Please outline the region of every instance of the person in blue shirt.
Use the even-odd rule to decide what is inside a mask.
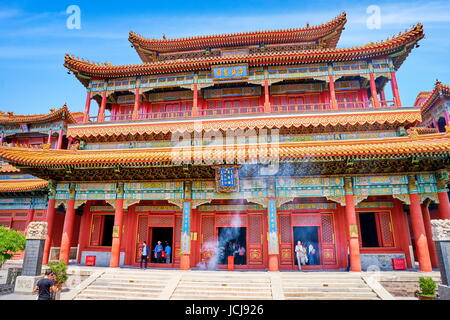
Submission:
[[[147,268],[148,257],[149,253],[149,248],[146,243],[146,241],[144,241],[141,250],[141,254],[140,267],[142,270],[143,261],[144,263],[145,268]]]
[[[154,249],[154,254],[157,263],[163,263],[162,252],[164,249],[162,245],[161,246],[161,241],[158,241],[157,244]]]
[[[165,243],[165,249],[164,249],[166,256],[166,263],[169,264],[171,263],[171,247],[167,241]]]

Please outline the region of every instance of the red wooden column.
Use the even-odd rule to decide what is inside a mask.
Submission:
[[[46,265],[48,263],[51,245],[53,230],[56,210],[55,205],[56,199],[55,201],[56,192],[54,182],[50,181],[49,184],[49,197],[47,211],[46,215],[47,229],[47,233],[46,240],[44,248],[42,264]]]
[[[193,100],[192,115],[193,117],[197,117],[199,115],[198,108],[198,85],[199,84],[195,83],[193,85]]]
[[[69,263],[70,253],[71,242],[73,233],[75,216],[75,193],[74,186],[70,186],[70,194],[69,198],[67,202],[66,212],[64,222],[62,238],[61,242],[60,255],[59,259],[64,260],[67,265]]]
[[[450,126],[450,114],[448,110],[445,110],[444,113],[445,121],[447,126]]]
[[[396,78],[396,75],[394,71],[392,71],[391,74],[391,82],[392,90],[394,98],[394,102],[396,107],[401,107],[401,101],[398,86]]]
[[[351,178],[345,178],[345,199],[346,203],[345,210],[347,225],[349,232],[349,239],[350,261],[350,270],[354,272],[360,272],[361,270],[360,250],[358,229],[357,224],[355,206],[354,201],[352,181]]]
[[[49,148],[51,148],[52,138],[52,132],[53,134],[52,130],[49,130],[48,132],[48,136],[47,143],[49,146]]]
[[[450,219],[450,206],[449,199],[447,191],[440,191],[442,192],[438,192],[439,203],[438,207],[439,209],[439,218],[442,219]]]
[[[448,194],[448,190],[446,186],[448,182],[447,180],[449,177],[449,173],[446,171],[440,171],[437,176],[437,186],[438,190],[437,190],[439,202],[438,206],[439,212],[439,219],[450,219],[450,206]]]
[[[432,229],[430,215],[428,207],[428,203],[425,203],[421,205],[421,206],[424,223],[428,245],[428,247],[430,254],[431,263],[433,268],[439,268],[436,250],[436,248],[432,239]]]
[[[140,90],[137,86],[136,88],[135,96],[134,107],[132,116],[132,120],[137,120],[139,117],[140,98]]]
[[[120,266],[120,252],[122,237],[124,209],[123,207],[124,201],[124,187],[123,183],[120,183],[117,188],[117,192],[115,206],[115,214],[113,231],[112,250],[111,248],[110,267],[112,268],[116,268]]]
[[[97,122],[104,122],[105,112],[107,99],[106,95],[106,91],[103,91],[102,94],[101,106],[99,110]]]
[[[64,134],[63,130],[59,130],[58,134],[58,138],[57,149],[60,149],[58,150],[62,149],[63,135]]]
[[[85,123],[89,122],[89,117],[91,101],[91,92],[89,91],[87,91],[87,95],[86,102],[85,106],[83,119],[83,123]]]
[[[330,95],[330,99],[331,109],[336,110],[338,109],[338,104],[336,98],[335,85],[334,80],[335,82],[334,77],[333,75],[329,75],[329,83]]]
[[[384,89],[382,89],[380,90],[381,104],[383,106],[387,106],[387,103],[385,94]]]
[[[425,229],[422,213],[419,194],[417,189],[416,180],[414,176],[408,176],[409,193],[410,203],[410,210],[411,224],[413,232],[417,256],[419,263],[419,269],[424,272],[428,272],[432,271],[432,268],[429,250],[428,247],[428,242]]]
[[[266,113],[270,113],[271,111],[270,99],[269,84],[268,79],[264,80],[264,112]]]
[[[373,107],[378,108],[380,107],[380,103],[377,92],[375,80],[374,75],[373,73],[369,73],[370,79],[370,86],[373,103]]]

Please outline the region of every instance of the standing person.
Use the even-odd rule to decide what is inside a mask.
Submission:
[[[148,257],[149,253],[149,249],[147,245],[146,241],[144,241],[141,249],[141,253],[140,268],[142,269],[143,262],[144,262],[145,270],[147,267]]]
[[[350,269],[350,254],[349,241],[348,243],[348,251],[347,249],[348,253],[348,265],[347,270],[349,273]]]
[[[58,290],[54,283],[53,276],[53,274],[51,270],[46,270],[44,278],[38,281],[34,290],[35,291],[33,292],[38,294],[38,300],[52,300],[52,293],[54,293]]]
[[[306,248],[303,246],[301,241],[298,241],[296,247],[295,246],[295,251],[299,269],[300,271],[302,270],[301,266],[306,264],[307,260],[306,259]]]
[[[162,251],[164,250],[163,246],[161,245],[161,241],[158,241],[157,244],[154,249],[154,257],[156,258],[156,262],[159,263],[163,263],[162,255]]]
[[[166,263],[169,264],[171,263],[171,247],[167,241],[165,243],[165,248],[164,250],[166,254]]]
[[[309,264],[311,265],[315,265],[316,263],[315,258],[316,250],[312,244],[311,242],[308,247],[308,254]]]

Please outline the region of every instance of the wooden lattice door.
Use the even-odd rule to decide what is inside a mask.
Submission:
[[[213,256],[216,249],[215,232],[215,216],[202,216],[202,226],[201,249],[201,261],[207,260]]]
[[[92,218],[91,234],[90,245],[93,246],[100,246],[101,244],[101,234],[103,221],[103,217],[100,215],[94,215]]]
[[[247,250],[248,258],[248,265],[256,265],[263,264],[263,245],[262,241],[263,237],[262,238],[263,230],[263,222],[262,215],[248,215],[248,246]]]
[[[322,238],[322,255],[323,265],[336,265],[337,263],[336,252],[336,248],[334,232],[333,214],[321,214]]]
[[[378,223],[379,225],[381,242],[383,247],[395,247],[391,220],[389,212],[381,212],[383,213],[378,213]]]
[[[148,240],[148,216],[139,216],[138,218],[137,235],[135,251],[136,252],[135,257],[135,261],[138,262],[140,261],[141,251],[141,246],[143,241],[147,241],[148,246],[149,245]],[[150,250],[151,252],[151,247]]]
[[[280,243],[280,265],[292,265],[293,261],[293,245],[292,234],[291,219],[290,215],[279,215],[279,219],[280,237],[279,235]]]
[[[175,221],[174,240],[173,253],[174,261],[172,261],[176,264],[180,264],[181,247],[181,238],[182,220],[182,216],[176,216]]]

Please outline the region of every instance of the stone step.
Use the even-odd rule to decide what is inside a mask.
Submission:
[[[161,279],[165,279],[170,278],[174,276],[173,274],[153,274],[151,273],[147,274],[143,273],[142,275],[133,275],[121,274],[107,273],[102,276],[103,277],[119,279],[152,279],[156,280]]]
[[[285,292],[285,297],[306,297],[310,296],[319,297],[347,297],[345,298],[357,296],[360,297],[378,297],[375,293],[370,291],[358,293],[356,294],[352,292],[327,292],[315,291],[311,291],[309,292],[294,292],[296,293]]]
[[[332,283],[336,284],[340,284],[357,285],[366,283],[361,279],[353,280],[346,280],[342,279],[338,280],[332,279],[297,279],[287,280],[283,279],[281,280],[283,284],[301,284],[305,283],[316,284],[328,284]]]
[[[314,287],[294,288],[288,288],[284,287],[283,290],[286,293],[310,292],[351,292],[356,293],[356,292],[360,293],[371,292],[373,291],[369,288],[365,287],[366,288],[340,288],[320,287]]]
[[[264,296],[253,296],[249,297],[243,296],[230,296],[226,295],[216,296],[198,296],[182,295],[174,294],[171,298],[171,300],[272,300],[271,296],[268,297]]]
[[[148,287],[161,289],[165,288],[166,284],[162,284],[160,283],[156,284],[150,283],[128,283],[120,282],[108,281],[96,280],[92,285],[104,286],[108,287],[109,286],[121,286],[122,288],[126,287],[131,288],[148,288]]]
[[[220,298],[223,295],[231,296],[240,297],[244,296],[245,297],[253,297],[262,296],[266,297],[271,298],[271,290],[266,290],[265,292],[257,291],[252,290],[252,291],[241,292],[222,290],[204,290],[200,291],[184,289],[179,289],[177,288],[173,295],[189,295],[194,297],[203,296],[215,296]]]
[[[254,290],[258,290],[262,288],[270,288],[270,283],[254,284],[239,284],[223,282],[211,283],[207,283],[187,282],[181,281],[178,286],[179,287],[201,288],[215,287],[226,288],[236,288],[234,289],[243,288],[251,288]]]
[[[272,291],[270,287],[262,289],[246,288],[236,288],[218,287],[198,288],[194,288],[182,286],[178,286],[175,292],[192,292],[197,294],[198,293],[221,293],[244,294],[248,294],[252,295],[257,294],[266,294],[271,295]]]
[[[129,297],[133,298],[137,297],[144,298],[157,298],[159,295],[159,293],[151,292],[132,291],[128,290],[118,291],[113,291],[101,289],[92,289],[88,288],[81,292],[82,293],[78,296],[91,295],[99,295],[104,296],[119,297]]]
[[[168,282],[169,280],[168,278],[164,279],[157,279],[137,278],[119,278],[103,276],[98,279],[100,280],[114,282],[120,282],[125,284],[128,283],[139,283],[158,284],[164,284]]]
[[[232,283],[252,284],[256,284],[260,283],[264,284],[266,283],[270,283],[270,279],[269,278],[249,279],[245,279],[223,278],[210,278],[212,279],[204,278],[195,278],[183,276],[182,280],[187,282],[206,283],[214,282],[217,283],[223,283],[221,282]]]
[[[88,289],[91,290],[95,290],[116,291],[120,291],[125,293],[130,291],[131,292],[155,293],[160,293],[164,287],[153,288],[151,287],[138,287],[140,288],[133,287],[133,288],[125,286],[100,285],[94,284],[90,285]]]
[[[325,282],[311,283],[306,282],[302,283],[282,283],[283,288],[304,288],[317,287],[321,287],[328,288],[326,287],[339,288],[367,288],[367,285],[364,283],[331,283]]]
[[[98,294],[80,294],[73,300],[152,300],[155,298],[151,298],[145,297],[146,298],[134,297],[129,297],[121,295],[121,296],[102,295]]]
[[[313,296],[309,297],[286,297],[286,300],[381,300],[377,297],[362,297],[358,296],[346,297],[326,297],[316,296]]]

